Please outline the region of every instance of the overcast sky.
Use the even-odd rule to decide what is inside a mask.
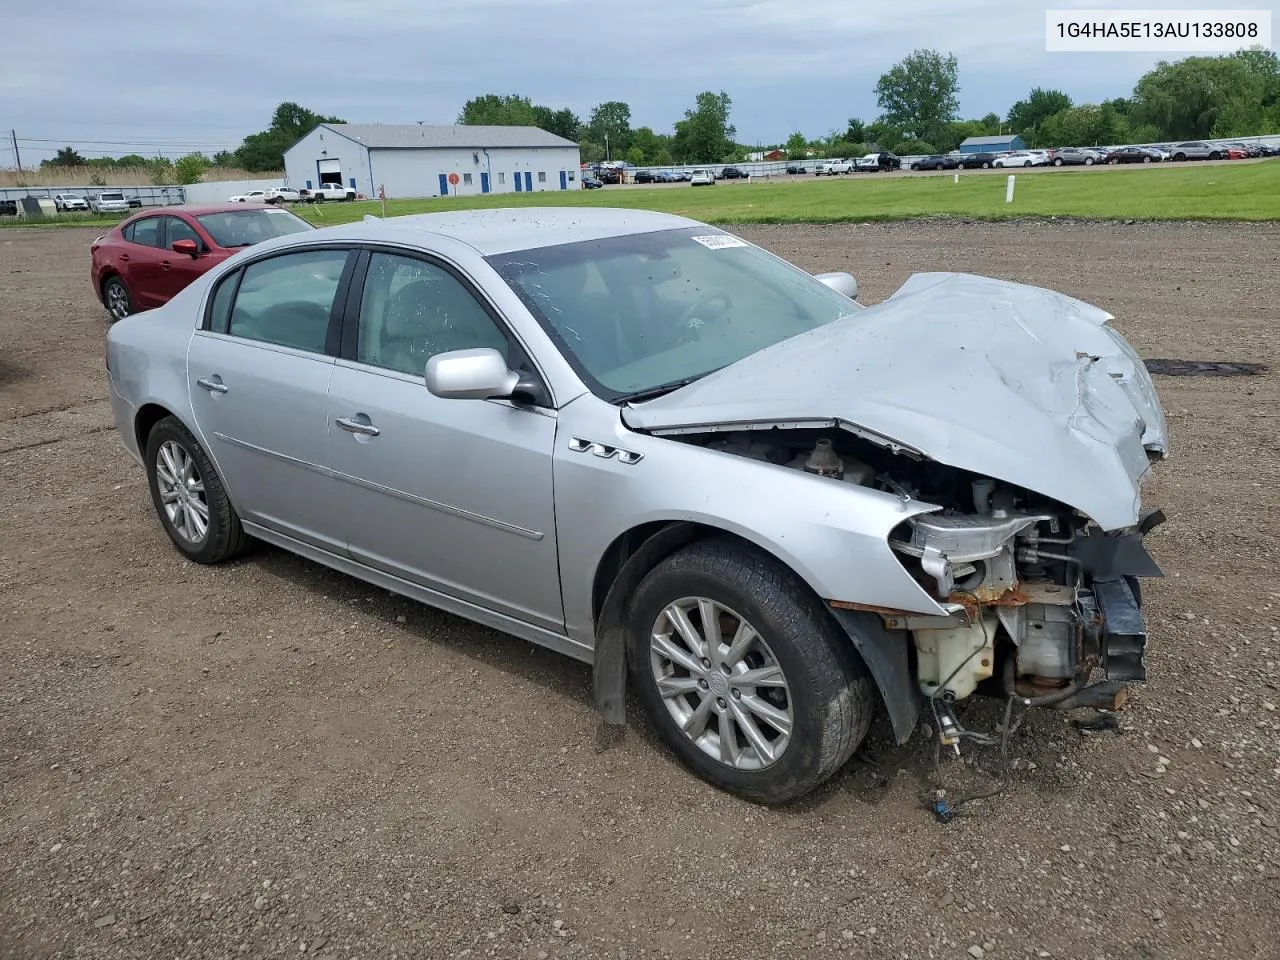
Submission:
[[[245,135],[265,128],[275,104],[288,99],[352,122],[453,122],[466,99],[484,93],[519,93],[554,108],[569,106],[585,120],[595,102],[617,99],[631,104],[633,124],[667,132],[702,89],[730,93],[739,141],[750,144],[782,141],[797,128],[812,138],[844,127],[848,117],[875,119],[874,87],[880,74],[916,47],[953,52],[959,59],[961,116],[1004,114],[1035,85],[1062,88],[1079,103],[1129,94],[1137,78],[1159,58],[1155,55],[1045,53],[1044,4],[1015,0],[475,0],[311,0],[306,4],[240,0],[173,4],[144,0],[59,0],[9,0],[3,15],[6,38],[0,60],[0,165],[9,166],[8,127],[17,129],[21,147],[25,163],[49,157],[60,144],[73,143],[86,155],[233,149]],[[1140,2],[1053,0],[1054,8],[1130,8]],[[1157,0],[1160,8],[1225,6],[1224,0]],[[1274,7],[1273,0],[1242,2],[1237,6]]]

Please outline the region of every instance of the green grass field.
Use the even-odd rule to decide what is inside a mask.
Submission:
[[[992,220],[1031,215],[1126,220],[1280,220],[1280,159],[1230,165],[1167,164],[1154,168],[1090,170],[1076,169],[1024,172],[1018,175],[1014,203],[1004,203],[1006,175],[963,171],[957,184],[950,175],[887,177],[868,174],[821,180],[754,182],[722,182],[713,187],[667,186],[645,188],[557,191],[475,197],[387,201],[387,216],[465,209],[534,206],[588,206],[638,208],[678,214],[711,223],[837,223],[947,216]],[[316,225],[334,225],[381,212],[381,204],[374,202],[297,205],[293,210]],[[111,225],[113,218],[69,216],[43,221],[4,218],[3,226],[68,225]]]
[[[1076,169],[1027,172],[1017,177],[1014,203],[1005,204],[1006,175],[961,171],[958,184],[949,176],[880,177],[870,174],[823,180],[720,183],[713,187],[606,188],[591,191],[545,192],[477,197],[387,201],[387,216],[464,209],[531,206],[589,206],[639,208],[678,214],[711,223],[833,223],[949,216],[992,220],[1026,216],[1153,220],[1280,220],[1280,159],[1234,166],[1169,165],[1156,168],[1088,170]],[[301,207],[297,212],[319,225],[330,225],[381,212],[378,202]]]

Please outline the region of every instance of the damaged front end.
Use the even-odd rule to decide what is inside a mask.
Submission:
[[[888,543],[905,569],[934,602],[934,613],[922,613],[832,599],[828,602],[875,674],[899,741],[907,739],[922,709],[936,717],[944,743],[958,745],[952,705],[979,692],[1012,697],[1025,706],[1119,709],[1127,695],[1127,684],[1146,680],[1146,634],[1141,607],[1140,577],[1163,576],[1142,540],[1164,517],[1159,511],[1144,511],[1135,525],[1104,531],[1082,512],[1017,486],[934,462],[916,452],[894,449],[844,429],[775,428],[771,429],[684,434],[680,439],[721,452],[763,460],[846,484],[893,493],[905,503],[936,505],[932,512],[916,513],[892,530]]]
[[[909,630],[917,655],[917,679],[922,695],[948,703],[970,696],[983,681],[998,681],[1000,690],[1030,706],[1117,708],[1124,695],[1124,684],[1146,680],[1146,633],[1140,606],[1139,578],[1163,575],[1143,545],[1143,537],[1164,517],[1157,511],[1147,512],[1136,526],[1105,532],[1077,512],[1041,501],[984,477],[971,480],[972,503],[909,519],[891,534],[890,542],[920,583],[951,612],[941,617],[884,614],[887,628]],[[1089,677],[1097,671],[1105,678],[1090,686]]]

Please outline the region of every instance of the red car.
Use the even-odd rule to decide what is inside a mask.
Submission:
[[[276,206],[247,206],[241,202],[216,205],[148,210],[128,218],[110,232],[96,239],[91,248],[91,274],[94,290],[114,321],[136,312],[160,306],[208,270],[243,248],[270,238],[313,229],[308,222]]]
[[[1247,159],[1249,155],[1245,149],[1236,145],[1229,144],[1225,146],[1225,155],[1227,159]]]

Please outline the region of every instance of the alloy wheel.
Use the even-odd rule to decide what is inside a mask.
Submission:
[[[107,308],[112,317],[117,320],[121,320],[129,315],[129,304],[127,291],[119,281],[109,283],[106,290]]]
[[[209,508],[203,480],[193,457],[180,443],[167,439],[158,449],[156,460],[156,479],[162,506],[172,528],[185,540],[194,545],[202,543],[208,534],[209,520]]]
[[[670,602],[657,617],[650,634],[650,666],[659,695],[676,726],[703,752],[726,766],[741,770],[760,770],[776,762],[787,749],[794,724],[793,702],[783,669],[760,633],[735,610],[705,597],[687,597]]]

